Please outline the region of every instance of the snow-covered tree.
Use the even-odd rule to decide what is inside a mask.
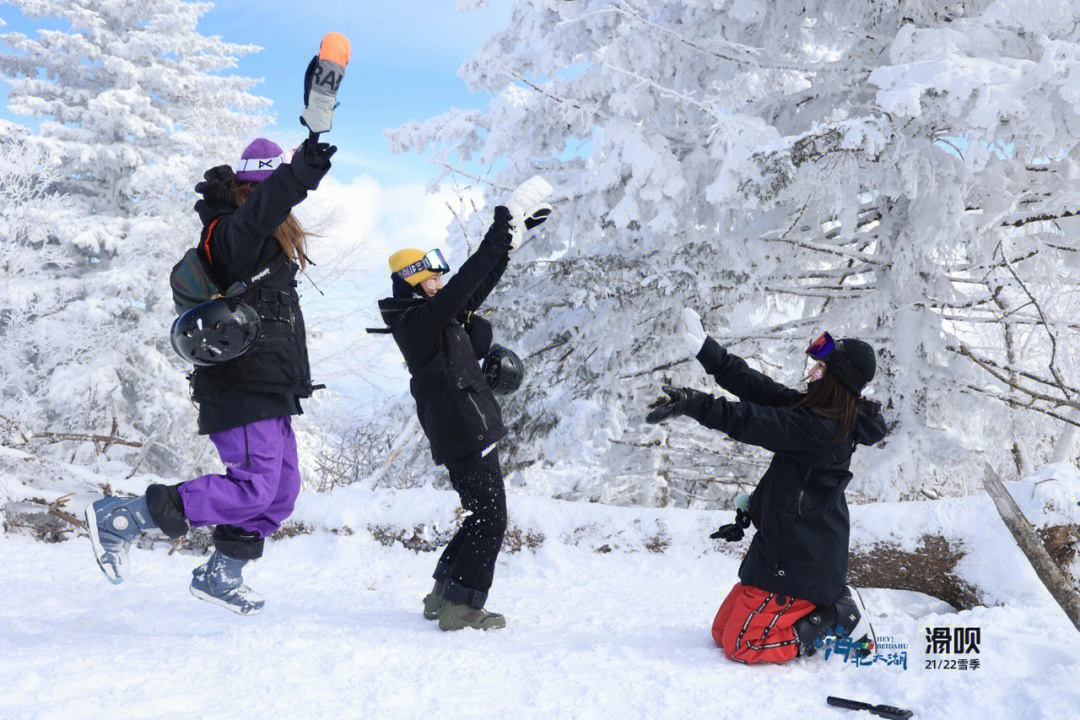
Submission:
[[[496,329],[527,358],[530,380],[508,404],[510,467],[524,469],[518,481],[535,489],[614,501],[689,504],[714,501],[756,481],[764,458],[681,421],[656,428],[643,425],[644,408],[662,378],[711,388],[678,339],[679,314],[684,304],[700,310],[712,335],[781,380],[795,385],[805,370],[802,350],[821,331],[867,339],[879,349],[879,374],[871,396],[884,402],[894,431],[884,448],[856,453],[856,492],[874,499],[962,491],[982,474],[975,459],[1028,464],[1032,458],[1071,457],[1080,383],[1077,348],[1080,262],[1067,218],[1080,209],[1075,163],[1080,129],[1080,5],[1022,0],[864,2],[828,0],[772,3],[761,0],[518,0],[509,27],[493,36],[459,71],[473,89],[494,94],[486,112],[457,110],[386,133],[394,150],[423,152],[459,179],[479,165],[499,170],[474,177],[497,203],[520,181],[539,171],[559,188],[556,215],[518,255],[493,303]],[[483,219],[474,217],[469,231],[475,238]]]
[[[10,111],[38,120],[33,134],[5,124],[0,148],[6,160],[0,187],[4,193],[5,251],[0,313],[19,321],[0,324],[4,366],[0,370],[0,395],[5,413],[22,433],[110,431],[137,441],[153,436],[157,443],[150,459],[179,471],[188,462],[193,425],[184,374],[188,368],[169,349],[168,330],[173,314],[167,275],[175,261],[199,236],[192,187],[206,167],[231,160],[245,141],[269,120],[262,112],[270,102],[249,92],[256,80],[223,73],[235,67],[237,58],[258,49],[200,35],[196,23],[211,5],[177,0],[10,0],[26,17],[64,21],[66,30],[39,30],[35,38],[11,31],[0,36],[7,50],[0,56],[0,76],[8,83]],[[91,452],[91,444],[81,444],[75,454]]]

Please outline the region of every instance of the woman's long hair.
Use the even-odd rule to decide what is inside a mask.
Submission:
[[[293,262],[297,263],[302,270],[306,268],[307,261],[306,252],[306,239],[309,235],[302,227],[291,211],[287,218],[274,230],[273,235],[285,253]],[[251,195],[257,184],[252,182],[246,182],[236,181],[234,188],[234,200],[237,207],[241,206]]]
[[[793,403],[792,407],[804,407],[812,410],[825,417],[837,421],[838,429],[832,441],[837,443],[850,436],[854,431],[857,421],[862,400],[837,381],[826,367],[820,379],[809,383],[805,394]]]

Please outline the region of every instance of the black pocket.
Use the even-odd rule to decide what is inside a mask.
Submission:
[[[419,373],[412,377],[410,381],[410,388],[414,397],[428,393],[443,392],[450,386],[450,379],[447,373],[441,370],[428,371]]]
[[[275,385],[292,386],[297,379],[294,356],[290,342],[286,339],[264,338],[253,349],[236,360],[235,370],[238,382],[242,384]]]
[[[784,571],[787,576],[811,577],[822,572],[826,567],[835,553],[835,540],[826,530],[823,511],[819,510],[811,512],[797,513],[776,512],[779,537],[783,539],[782,548],[777,553],[777,568]]]

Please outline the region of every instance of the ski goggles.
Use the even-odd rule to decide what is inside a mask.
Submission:
[[[806,354],[818,361],[825,363],[833,373],[845,378],[849,378],[853,382],[865,384],[866,381],[861,379],[861,375],[838,348],[837,344],[828,332],[823,332],[821,336],[814,340],[806,350]]]
[[[821,361],[825,361],[832,353],[836,347],[836,343],[830,334],[826,331],[813,341],[806,350],[806,354],[815,359]]]
[[[403,279],[420,272],[427,271],[435,273],[448,273],[450,268],[440,250],[436,249],[429,252],[420,260],[398,271],[397,275]]]

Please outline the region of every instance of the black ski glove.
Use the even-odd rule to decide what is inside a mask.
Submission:
[[[700,420],[705,414],[712,399],[712,396],[693,389],[685,388],[680,388],[664,385],[661,389],[670,397],[658,399],[649,406],[653,409],[646,417],[646,422],[656,424],[675,416],[684,415]]]
[[[742,540],[744,536],[744,530],[751,525],[751,521],[749,513],[740,509],[736,509],[735,514],[736,515],[734,523],[723,525],[716,531],[708,536],[712,539],[720,539],[730,542],[736,542]]]
[[[493,222],[485,235],[485,241],[490,240],[503,249],[509,250],[513,239],[511,229],[511,214],[507,207],[500,205],[495,208]]]
[[[316,189],[322,178],[331,170],[331,158],[337,150],[336,146],[325,143],[314,142],[310,137],[304,141],[291,160],[292,171],[297,181],[311,190]]]
[[[209,205],[219,207],[223,206],[230,207],[236,207],[235,199],[233,193],[235,186],[235,175],[230,165],[219,165],[204,172],[204,180],[197,183],[194,189],[196,193],[202,194],[204,199]]]
[[[533,215],[529,216],[524,219],[525,229],[530,230],[544,223],[553,210],[549,207],[542,207],[534,212]]]

